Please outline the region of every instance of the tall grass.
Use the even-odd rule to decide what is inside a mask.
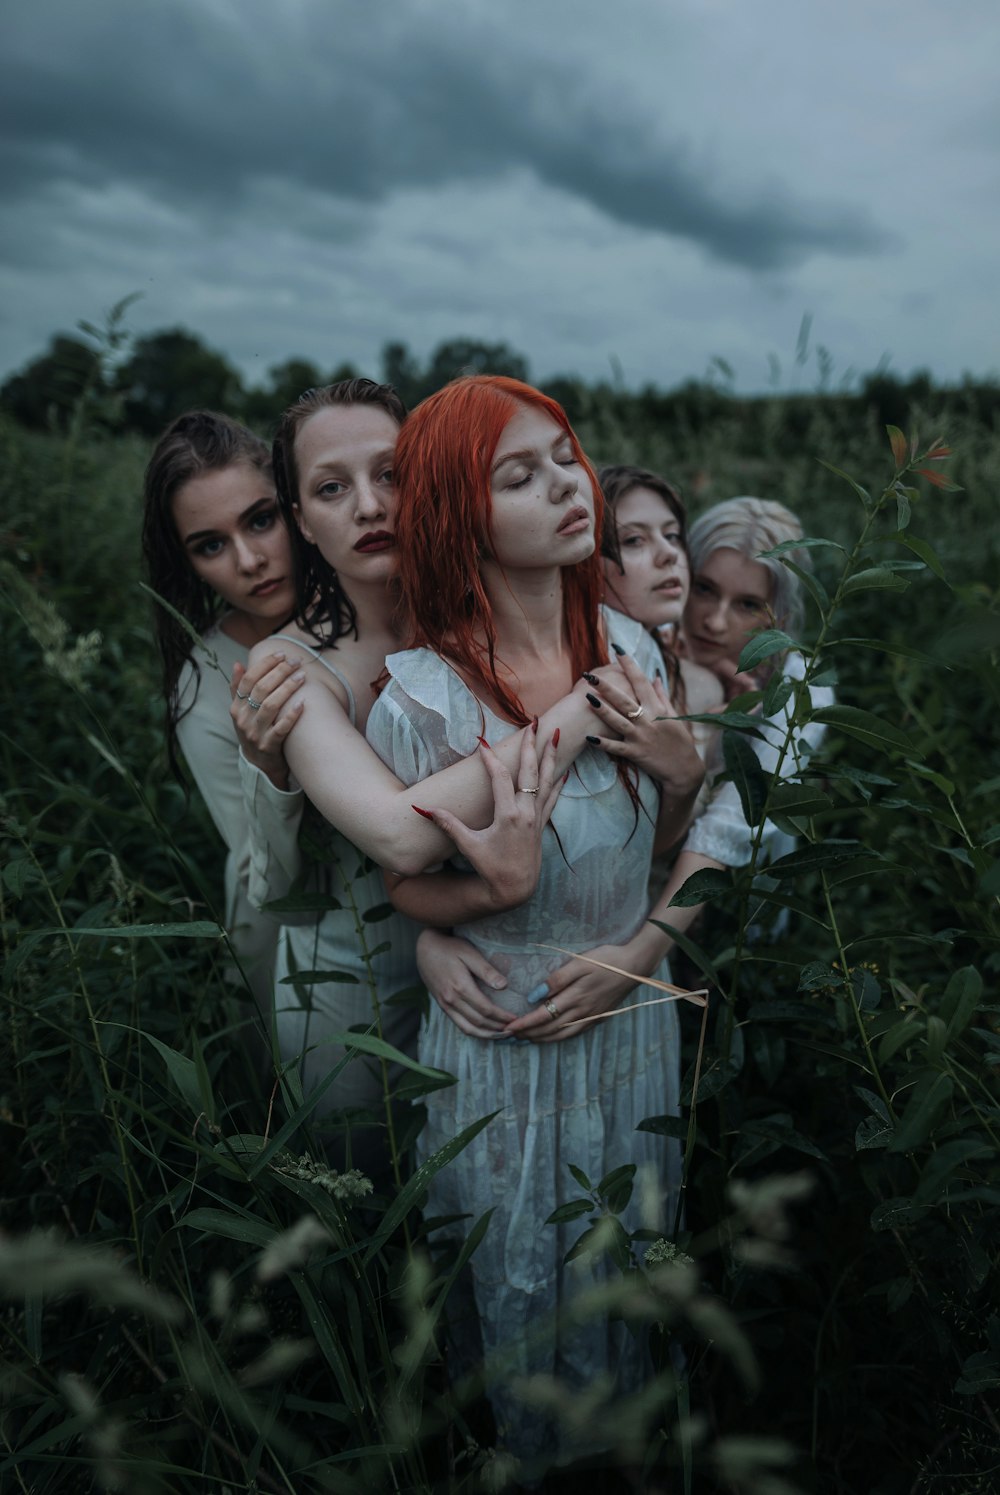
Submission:
[[[818,548],[811,672],[837,671],[838,699],[823,755],[791,784],[764,780],[739,745],[753,718],[728,713],[727,759],[755,827],[770,813],[802,840],[771,886],[756,869],[700,883],[714,913],[684,953],[716,989],[704,1052],[691,1025],[684,1117],[648,1120],[687,1145],[684,1230],[672,1241],[629,1238],[618,1221],[634,1183],[627,1158],[604,1180],[579,1179],[580,1249],[610,1252],[621,1278],[590,1311],[621,1314],[650,1342],[655,1374],[645,1394],[626,1403],[602,1386],[582,1397],[551,1381],[524,1390],[571,1426],[603,1427],[618,1465],[679,1490],[911,1492],[995,1489],[1000,1351],[997,1145],[999,806],[995,527],[987,476],[998,455],[995,431],[947,431],[956,459],[912,464],[962,482],[954,493],[913,475],[909,452],[871,429],[832,431],[819,401],[792,451],[778,400],[749,451],[743,417],[667,442],[657,430],[592,413],[581,433],[597,459],[637,459],[680,478],[697,506],[740,491],[783,498],[804,515],[807,532],[843,546]],[[427,1250],[422,1191],[399,1136],[396,1181],[331,1170],[308,1098],[274,1058],[266,1028],[232,969],[217,916],[222,864],[193,805],[165,770],[147,605],[136,576],[141,443],[102,437],[82,418],[65,438],[1,430],[6,662],[2,677],[4,1028],[0,1091],[3,1335],[0,1482],[15,1491],[476,1491],[502,1488],[513,1473],[493,1453],[481,1381],[452,1385],[441,1350],[448,1297],[488,1220],[470,1222],[465,1253],[443,1261]],[[413,1098],[448,1078],[410,1066],[403,1079]],[[767,922],[787,905],[789,932],[769,935]],[[815,460],[847,468],[870,495]],[[919,422],[926,439],[939,434],[931,410]],[[384,1058],[374,1033],[358,1043]]]

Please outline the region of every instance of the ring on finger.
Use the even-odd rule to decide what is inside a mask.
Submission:
[[[248,696],[247,701],[250,709],[255,711],[260,709],[262,703],[253,699],[252,696]]]
[[[240,692],[237,686],[236,691],[236,697],[241,700],[249,700],[249,693],[245,694]]]
[[[644,713],[644,706],[640,703],[634,711],[628,712],[626,714],[626,718],[630,721],[637,721]]]
[[[516,792],[523,793],[533,796],[537,796],[539,790],[537,786],[533,788],[520,787]]]
[[[544,1005],[551,1017],[556,1018],[560,1017],[560,1012],[554,1001],[550,999],[545,1001]]]

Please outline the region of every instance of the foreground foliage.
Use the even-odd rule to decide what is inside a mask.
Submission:
[[[971,428],[957,464],[892,432],[888,486],[871,494],[814,463],[817,455],[884,478],[887,454],[859,432],[846,457],[811,426],[799,451],[765,441],[750,454],[726,425],[667,444],[651,426],[617,427],[595,420],[583,438],[598,459],[642,457],[715,497],[754,489],[789,500],[816,539],[811,675],[838,677],[825,750],[791,785],[766,781],[746,747],[752,699],[727,711],[726,758],[753,826],[770,814],[799,837],[799,849],[767,872],[709,877],[681,895],[711,900],[713,917],[684,948],[692,978],[716,990],[704,1033],[690,1020],[685,1115],[646,1123],[687,1147],[686,1213],[674,1240],[629,1239],[617,1220],[635,1184],[627,1161],[601,1181],[577,1177],[581,1250],[610,1251],[622,1280],[592,1311],[622,1313],[650,1340],[658,1373],[647,1394],[625,1405],[597,1386],[582,1400],[554,1382],[525,1389],[571,1422],[606,1426],[622,1467],[670,1470],[671,1489],[895,1494],[996,1488],[1000,1354],[998,1290],[998,808],[995,535],[985,473],[998,454],[995,432]],[[501,1488],[509,1473],[491,1453],[480,1385],[449,1386],[440,1359],[441,1314],[463,1262],[432,1259],[419,1209],[425,1175],[406,1180],[406,1120],[398,1136],[400,1183],[330,1167],[295,1077],[275,1067],[265,1027],[228,967],[215,904],[222,871],[193,806],[165,772],[150,633],[134,564],[142,443],[98,437],[82,416],[65,438],[2,430],[7,663],[2,706],[5,1013],[0,1109],[2,1381],[0,1480],[21,1492],[263,1490],[483,1490]],[[415,1098],[448,1078],[410,1064],[402,1088]],[[766,633],[748,646],[748,662],[783,644]],[[470,1252],[489,1220],[468,1223]]]

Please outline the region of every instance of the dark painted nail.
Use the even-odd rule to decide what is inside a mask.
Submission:
[[[592,735],[586,735],[586,741],[592,745],[600,746],[600,738]]]
[[[600,683],[598,678],[593,674],[585,671],[581,677],[588,683],[596,687]]]
[[[623,656],[626,652],[623,648],[616,643],[612,641],[612,647],[615,652],[618,656]]]
[[[593,707],[599,709],[601,708],[602,704],[601,700],[596,696],[588,692],[586,696],[587,702]]]

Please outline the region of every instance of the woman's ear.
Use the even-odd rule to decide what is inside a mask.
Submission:
[[[303,537],[308,543],[315,544],[314,539],[309,529],[302,516],[301,505],[297,502],[292,505],[292,510],[295,521]]]

